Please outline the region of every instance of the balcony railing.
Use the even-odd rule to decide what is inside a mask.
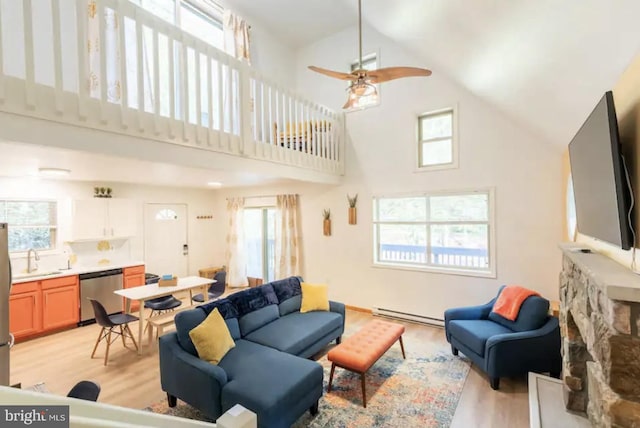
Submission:
[[[427,255],[427,249],[425,246],[381,244],[379,252],[379,261],[384,262],[390,262],[418,264],[467,268],[478,269],[485,269],[489,267],[489,261],[487,249],[451,247],[430,247],[429,258]]]
[[[89,12],[97,15],[98,29],[89,26],[87,0],[12,0],[3,2],[0,32],[0,111],[104,131],[307,168],[342,175],[344,166],[343,116],[294,94],[291,90],[275,83],[247,65],[126,0],[97,0],[97,7]]]

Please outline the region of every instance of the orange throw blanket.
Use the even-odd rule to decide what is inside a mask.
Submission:
[[[511,321],[515,321],[517,319],[521,305],[529,296],[539,296],[539,293],[517,285],[509,285],[503,289],[493,307],[492,312],[493,312]]]

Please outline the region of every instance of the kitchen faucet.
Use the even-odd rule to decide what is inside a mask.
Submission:
[[[36,249],[31,248],[28,250],[27,257],[27,273],[31,273],[37,270],[38,268],[37,261],[39,261],[40,257]],[[35,263],[34,261],[34,266],[32,269],[31,259],[31,255],[32,251],[34,253]]]

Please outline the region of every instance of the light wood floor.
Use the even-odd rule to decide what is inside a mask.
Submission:
[[[45,381],[47,389],[53,393],[64,395],[79,380],[87,379],[97,381],[103,387],[99,401],[132,408],[143,408],[165,398],[160,387],[158,353],[146,351],[139,358],[134,351],[123,348],[121,340],[111,346],[108,365],[103,367],[104,343],[99,347],[94,359],[89,358],[100,328],[96,324],[58,333],[17,344],[11,351],[11,383],[21,382],[24,387]],[[466,381],[451,427],[457,428],[478,427],[501,427],[516,428],[529,426],[527,385],[525,379],[502,379],[499,392],[490,389],[486,376],[473,366]],[[406,327],[404,341],[409,347],[412,341],[429,341],[447,346],[443,329],[411,323],[403,323]],[[369,313],[347,310],[346,337],[372,318]],[[131,326],[132,331],[137,332],[137,326],[134,322]]]

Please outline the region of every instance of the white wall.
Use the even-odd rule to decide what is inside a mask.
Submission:
[[[380,107],[347,114],[346,174],[342,185],[333,187],[303,184],[288,187],[224,191],[223,196],[293,193],[300,193],[304,258],[304,277],[310,281],[327,281],[330,285],[331,297],[352,305],[368,308],[378,306],[438,318],[446,308],[483,303],[493,297],[501,284],[520,284],[537,290],[548,298],[557,299],[561,255],[556,245],[561,238],[561,153],[548,143],[538,140],[511,122],[489,105],[435,71],[430,78],[414,78],[382,84]],[[445,190],[472,189],[478,187],[496,187],[497,279],[491,279],[372,267],[372,195]],[[356,55],[356,30],[351,28],[298,51],[297,63],[298,92],[338,110],[345,100],[345,83],[319,75],[305,69],[310,64],[337,70],[348,70],[348,64]],[[459,117],[460,167],[454,170],[414,173],[417,114],[450,106],[457,106]],[[382,66],[404,65],[429,66],[415,61],[411,55],[369,28],[365,28],[365,53],[379,49]],[[357,226],[347,225],[347,194],[359,194]],[[321,211],[329,207],[334,216],[332,237],[323,237]]]
[[[204,267],[224,264],[224,260],[216,256],[218,249],[224,242],[216,238],[215,233],[218,228],[217,223],[224,222],[224,212],[218,212],[216,202],[218,197],[216,191],[116,183],[95,183],[31,179],[13,179],[0,177],[0,199],[6,198],[27,199],[31,198],[54,199],[58,201],[59,211],[59,242],[71,239],[71,203],[73,199],[85,199],[93,197],[93,186],[112,187],[114,197],[136,200],[139,212],[131,214],[138,217],[138,236],[130,240],[131,260],[145,260],[143,238],[144,228],[142,212],[144,203],[178,203],[187,204],[188,215],[189,273],[197,275],[199,269]],[[197,215],[214,215],[214,220],[196,220]],[[50,266],[55,269],[61,266]]]

